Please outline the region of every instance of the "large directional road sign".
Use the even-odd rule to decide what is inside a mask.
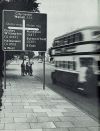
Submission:
[[[3,11],[2,26],[2,46],[4,51],[23,51],[27,50],[32,51],[46,51],[47,45],[47,15],[45,14],[22,11],[6,10]]]

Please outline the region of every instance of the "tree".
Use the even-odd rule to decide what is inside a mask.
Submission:
[[[30,51],[28,53],[29,63],[30,61],[33,57],[35,55],[34,52]]]
[[[9,10],[15,10],[24,11],[28,11],[39,12],[39,8],[38,10],[39,3],[37,3],[37,0],[0,0],[0,83],[2,82],[2,71],[4,56],[3,58],[4,54],[3,56],[2,45],[2,12],[4,9]],[[7,51],[6,55],[7,53],[7,57],[9,60],[12,56],[13,57],[14,54],[16,54],[16,52],[10,52],[8,53]],[[0,92],[0,99],[2,95],[2,89],[1,85],[3,84],[0,84],[0,89],[1,89]],[[0,106],[2,105],[1,102],[1,98],[0,101]]]
[[[24,63],[24,61],[25,57],[24,59],[25,52],[21,52],[20,57],[23,61]]]
[[[40,4],[36,2],[38,1],[36,0],[9,0],[8,2],[4,0],[2,1],[5,3],[6,3],[4,7],[9,10],[10,9],[11,10],[15,10],[24,11],[22,10],[26,11],[30,11],[39,12],[38,5]]]
[[[7,10],[15,10],[24,11],[28,11],[39,12],[38,5],[39,7],[39,3],[37,3],[37,0],[1,0],[0,3],[0,56],[2,54],[3,56],[2,45],[2,10],[6,9]],[[7,51],[7,59],[8,59],[12,58],[10,57],[14,55],[13,54],[17,53],[15,52],[10,52],[8,53]]]
[[[43,60],[44,54],[44,52],[38,52],[39,56],[39,58]]]
[[[2,10],[6,9],[7,10],[15,10],[24,11],[28,11],[39,12],[38,6],[39,8],[39,3],[37,3],[37,0],[7,0],[9,1],[5,0],[1,0],[3,1],[0,1],[0,43],[2,43]],[[0,44],[0,51],[2,51],[2,44]]]

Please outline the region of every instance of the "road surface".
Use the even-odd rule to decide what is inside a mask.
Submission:
[[[86,112],[91,115],[94,119],[98,119],[99,117],[99,111],[98,98],[94,97],[86,96],[79,93],[74,92],[71,90],[67,89],[67,87],[65,87],[59,84],[56,85],[52,84],[51,76],[51,72],[56,68],[54,66],[48,63],[46,63],[45,68],[46,66],[45,71],[45,84],[50,88],[56,92],[57,92],[66,98],[67,98],[73,103],[83,110],[85,112]],[[35,60],[33,68],[34,72],[33,70],[34,73],[32,74],[36,74],[39,79],[43,82],[43,63],[39,63],[36,61]]]

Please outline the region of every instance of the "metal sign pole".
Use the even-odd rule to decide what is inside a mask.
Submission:
[[[6,89],[6,51],[4,51],[4,89]]]
[[[45,51],[43,54],[43,90],[45,90]]]

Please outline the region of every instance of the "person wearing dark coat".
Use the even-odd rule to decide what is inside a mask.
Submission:
[[[30,64],[29,67],[29,73],[31,77],[33,72],[32,65],[33,64]]]
[[[24,76],[25,76],[25,66],[24,62],[22,62],[21,67],[21,75]]]
[[[29,75],[29,64],[30,63],[26,62],[26,75]]]

